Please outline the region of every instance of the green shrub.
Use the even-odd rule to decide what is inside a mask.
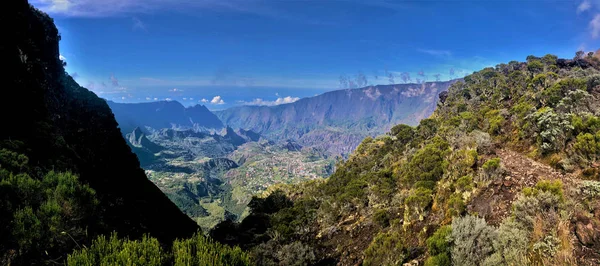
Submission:
[[[542,62],[538,60],[533,60],[527,63],[527,69],[531,72],[537,73],[543,71],[544,66]]]
[[[494,228],[490,226],[488,226],[484,219],[479,218],[472,216],[466,216],[464,217],[458,217],[453,220],[451,238],[454,244],[452,248],[451,257],[454,265],[476,266],[481,265],[486,258],[493,253],[494,250],[492,244],[497,234]]]
[[[581,116],[577,115],[573,115],[571,121],[572,125],[574,129],[574,135],[578,135],[582,133],[589,133],[593,134],[599,131],[600,131],[600,117],[599,117],[592,115],[587,115]]]
[[[480,180],[478,181],[490,181],[495,179],[499,177],[503,174],[504,170],[501,165],[500,160],[500,158],[493,158],[488,160],[483,164],[482,169],[480,176]]]
[[[451,195],[448,201],[448,212],[447,212],[450,217],[455,216],[459,216],[464,212],[466,208],[466,204],[465,204],[461,195],[456,193]]]
[[[455,183],[456,187],[458,191],[470,191],[472,190],[474,185],[472,176],[467,175],[469,176],[464,176],[459,178]]]
[[[430,255],[434,256],[440,254],[449,254],[451,251],[451,241],[452,227],[448,225],[440,227],[433,235],[426,240],[427,247]]]
[[[413,189],[405,200],[405,210],[404,215],[405,219],[405,223],[409,223],[414,220],[415,216],[419,220],[423,220],[424,216],[425,209],[431,204],[432,200],[433,191],[427,188],[419,187],[420,188]]]
[[[381,210],[376,210],[374,214],[373,213],[373,218],[374,222],[383,227],[385,227],[389,226],[390,218],[388,213],[387,210],[379,209]]]
[[[405,170],[404,180],[412,185],[419,181],[430,181],[437,182],[442,176],[447,163],[444,159],[444,157],[447,153],[449,149],[449,144],[444,140],[436,136],[431,143],[427,144],[424,148],[419,150],[415,154],[410,160]]]
[[[500,158],[493,158],[488,160],[483,164],[482,168],[487,171],[493,171],[499,168],[500,168]]]
[[[407,257],[407,251],[402,242],[402,237],[397,232],[385,233],[380,232],[373,240],[364,253],[365,257],[363,263],[364,266],[375,265],[401,265]]]
[[[526,257],[528,249],[529,239],[529,232],[520,228],[518,224],[509,219],[501,224],[497,231],[497,236],[493,241],[494,253],[484,261],[484,265],[494,266],[495,265],[526,265],[527,259]]]
[[[200,234],[197,234],[188,239],[176,240],[173,244],[173,251],[174,265],[176,266],[193,265],[231,265],[233,266],[252,265],[249,256],[238,247],[234,247],[234,248],[214,242],[210,239]]]
[[[414,138],[415,130],[413,127],[404,124],[400,124],[391,128],[390,132],[390,136],[391,135],[397,138],[395,139],[401,144],[406,144],[410,142]]]
[[[585,159],[592,161],[596,161],[600,156],[600,131],[594,135],[589,133],[582,133],[577,136],[576,141],[574,145],[574,150],[581,156]]]
[[[451,258],[450,258],[448,253],[442,253],[437,255],[429,257],[425,262],[424,266],[448,266],[452,265],[452,263]]]
[[[557,196],[560,202],[564,202],[563,190],[563,186],[562,181],[558,180],[551,181],[547,180],[540,180],[534,188],[523,188],[523,194],[527,197],[533,196],[537,196],[541,192],[547,192],[556,196]]]
[[[487,130],[491,135],[496,135],[500,133],[505,120],[503,116],[500,114],[499,110],[491,110],[487,112],[486,112],[484,116],[485,120],[486,120],[488,125]]]
[[[517,200],[513,202],[513,217],[514,221],[520,224],[525,228],[532,231],[535,218],[539,213],[558,212],[560,207],[564,201],[562,187],[562,182],[557,180],[553,182],[549,181],[540,181],[535,187],[523,189],[523,193]]]
[[[67,265],[124,265],[128,266],[139,265],[159,266],[166,262],[165,254],[162,249],[158,241],[154,238],[145,236],[140,240],[135,240],[119,239],[114,232],[108,240],[105,236],[100,236],[94,240],[90,247],[75,251],[67,257]]]

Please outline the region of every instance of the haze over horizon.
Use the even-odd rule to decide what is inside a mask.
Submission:
[[[36,0],[31,3],[54,17],[62,36],[61,55],[67,63],[67,71],[81,84],[104,98],[118,102],[142,102],[171,99],[181,101],[184,105],[203,104],[214,110],[245,104],[276,105],[336,89],[382,84],[443,80],[461,77],[485,67],[522,59],[531,54],[540,56],[549,53],[570,59],[577,50],[596,50],[600,33],[600,3],[596,1],[360,1],[289,1],[267,2],[260,1],[112,0],[105,1],[81,0]]]

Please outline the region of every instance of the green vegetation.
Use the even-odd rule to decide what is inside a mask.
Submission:
[[[235,266],[252,265],[249,256],[238,248],[232,248],[213,242],[204,236],[198,234],[188,239],[180,240],[176,240],[173,244],[171,252],[163,250],[157,239],[145,236],[140,240],[119,239],[116,234],[112,234],[108,240],[105,236],[100,236],[94,240],[91,247],[78,250],[68,256],[67,261],[68,265],[148,265],[152,266],[169,265],[183,266],[186,265],[230,265]]]
[[[597,250],[600,226],[598,181],[600,114],[600,62],[596,55],[579,52],[573,60],[559,59],[552,55],[527,57],[527,63],[511,62],[483,69],[455,83],[443,96],[434,114],[414,127],[398,124],[385,136],[366,138],[348,159],[337,164],[335,173],[327,180],[297,183],[285,164],[300,162],[313,166],[318,165],[317,151],[297,157],[283,164],[275,151],[259,161],[244,155],[223,162],[224,168],[210,168],[200,174],[199,167],[210,161],[203,157],[188,157],[166,152],[170,158],[163,168],[149,173],[152,180],[171,192],[172,200],[185,207],[188,215],[202,215],[206,212],[227,216],[226,209],[248,201],[247,215],[240,223],[227,218],[209,232],[211,239],[197,232],[195,224],[182,213],[148,180],[119,133],[112,114],[104,101],[79,86],[65,72],[57,53],[60,36],[49,17],[23,3],[8,13],[15,29],[6,33],[7,61],[16,72],[2,97],[29,109],[17,118],[11,104],[0,104],[0,114],[8,114],[3,121],[10,126],[0,131],[0,226],[0,265],[70,264],[169,265],[284,265],[335,264],[396,265],[405,263],[435,265],[586,265],[600,261]],[[244,165],[231,179],[238,189],[217,182],[209,184],[206,180],[233,168],[229,161]],[[263,168],[265,184],[242,181],[246,175],[256,173]],[[268,191],[263,195],[243,198],[247,190]],[[212,198],[220,189],[232,189],[221,198]],[[265,188],[274,183],[291,183],[277,186],[281,190]]]
[[[451,265],[451,244],[452,226],[442,226],[429,238],[428,238],[426,242],[430,257],[426,260],[425,265],[430,266],[447,266]]]
[[[225,140],[209,135],[184,131],[167,131],[171,134],[195,134],[194,137],[168,138],[162,133],[157,133],[147,136],[149,140],[167,149],[158,155],[158,160],[145,168],[148,178],[154,183],[186,214],[197,222],[203,230],[208,231],[220,222],[229,219],[236,221],[240,220],[248,210],[247,206],[253,195],[262,193],[272,186],[294,184],[305,181],[326,178],[333,170],[333,159],[312,149],[290,150],[283,145],[266,141],[248,142],[238,146],[236,150],[229,153],[223,152],[229,158],[204,158],[204,151],[213,147],[218,150],[230,144]],[[197,139],[200,135],[207,139]],[[196,145],[187,145],[194,141]]]
[[[599,162],[597,134],[600,130],[600,61],[594,57],[579,57],[573,60],[559,59],[552,55],[540,57],[529,56],[526,63],[512,62],[481,70],[452,85],[432,116],[421,121],[418,126],[396,125],[387,134],[376,138],[365,138],[348,160],[338,163],[332,176],[324,182],[292,185],[284,190],[291,203],[271,213],[251,214],[239,224],[219,225],[219,234],[212,234],[217,241],[231,243],[228,239],[250,239],[243,248],[251,251],[260,260],[260,256],[275,257],[264,251],[265,246],[277,249],[298,241],[311,247],[318,261],[325,262],[333,259],[341,264],[390,265],[418,262],[431,265],[580,265],[600,258],[597,253],[589,251],[598,235],[589,229],[600,223],[596,215],[598,200],[597,179],[600,174],[595,168]],[[247,229],[242,233],[222,234],[222,228]],[[268,222],[258,231],[257,221]],[[588,180],[579,185],[579,176]]]
[[[59,173],[51,171],[37,179],[29,175],[30,167],[28,157],[6,149],[0,149],[0,224],[5,225],[0,228],[0,234],[3,238],[0,242],[0,262],[20,264],[39,262],[50,263],[60,258],[49,255],[39,257],[42,254],[61,254],[85,242],[88,229],[100,226],[94,217],[98,212],[98,201],[96,197],[96,192],[87,185],[81,183],[78,177],[71,173]]]

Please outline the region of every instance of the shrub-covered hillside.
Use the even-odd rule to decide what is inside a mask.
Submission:
[[[192,236],[199,227],[175,206],[147,177],[120,133],[113,115],[106,102],[76,83],[64,70],[64,63],[59,58],[59,33],[50,17],[32,7],[24,0],[14,0],[6,3],[0,11],[3,39],[0,48],[0,57],[5,69],[1,74],[3,82],[0,89],[0,121],[2,125],[0,132],[0,265],[40,265],[63,264],[72,250],[93,246],[93,239],[115,232],[134,241],[147,234],[164,248],[169,249],[174,240]],[[190,241],[188,255],[213,253],[197,252],[192,240],[178,240],[181,246]],[[198,247],[208,247],[212,244],[195,242]],[[124,265],[128,264],[115,262],[111,265]],[[89,265],[98,265],[92,261]]]
[[[386,136],[365,139],[348,160],[339,164],[335,173],[327,181],[307,183],[293,187],[282,187],[265,198],[255,198],[251,203],[252,213],[239,224],[224,222],[211,231],[211,235],[223,243],[235,243],[252,252],[254,258],[264,265],[303,265],[315,263],[350,265],[396,265],[406,263],[410,265],[543,265],[595,265],[600,263],[600,105],[600,60],[593,54],[579,52],[574,59],[559,59],[551,54],[541,57],[529,56],[525,62],[512,62],[485,69],[468,76],[440,95],[437,109],[429,119],[422,120],[418,126],[396,125]]]

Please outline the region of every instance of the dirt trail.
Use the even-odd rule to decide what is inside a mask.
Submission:
[[[547,165],[534,160],[516,152],[509,150],[504,149],[496,151],[496,156],[501,159],[501,163],[506,171],[504,175],[492,181],[487,189],[474,197],[469,207],[470,210],[476,212],[481,216],[485,217],[487,221],[493,224],[498,224],[506,217],[510,214],[511,206],[513,202],[524,187],[532,187],[540,180],[552,180],[559,179],[565,184],[573,184],[577,180],[570,174],[564,174]]]

